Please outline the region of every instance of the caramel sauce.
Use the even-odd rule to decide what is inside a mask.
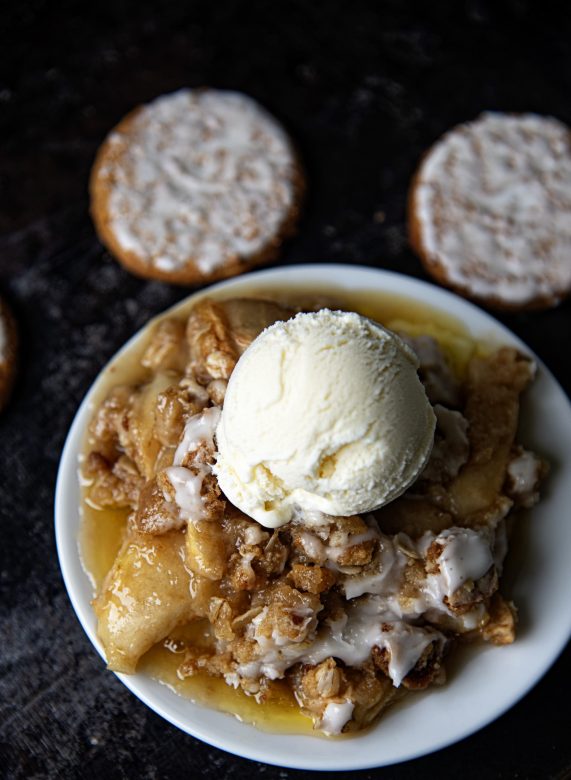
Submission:
[[[262,696],[251,696],[238,689],[228,686],[222,678],[217,678],[201,673],[181,679],[177,673],[187,645],[196,647],[201,638],[200,634],[208,636],[208,623],[204,619],[188,625],[179,627],[165,642],[158,644],[145,654],[138,666],[137,670],[157,678],[180,694],[195,702],[232,714],[240,720],[251,724],[262,730],[283,733],[313,733],[312,721],[302,714],[289,687],[282,681],[271,681]],[[206,648],[209,644],[203,640]]]
[[[302,714],[289,687],[280,681],[271,681],[262,698],[250,696],[227,685],[223,680],[202,673],[182,679],[177,673],[187,646],[208,646],[209,634],[207,621],[201,620],[180,627],[146,653],[139,662],[137,670],[152,676],[194,702],[229,713],[266,731],[285,733],[320,733],[313,731],[311,719]],[[241,290],[238,297],[270,298],[286,305],[299,308],[329,307],[355,311],[374,320],[391,329],[414,335],[423,334],[431,335],[439,341],[459,376],[463,374],[469,359],[479,347],[461,322],[441,311],[404,297],[369,291],[346,291],[332,287],[315,289],[308,286],[287,285],[277,288],[256,286],[246,292]],[[93,584],[95,593],[99,592],[125,537],[129,509],[99,509],[90,501],[89,486],[84,486],[83,493],[80,544],[83,565]],[[122,384],[140,384],[150,379],[150,372],[140,365],[140,359],[149,341],[154,325],[162,318],[186,319],[195,302],[185,301],[151,322],[142,338],[104,370],[94,401],[94,410],[114,385]],[[206,297],[218,299],[237,297],[236,293],[224,291]],[[87,435],[82,449],[86,455],[90,450]]]

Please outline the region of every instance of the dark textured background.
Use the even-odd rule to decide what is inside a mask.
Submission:
[[[209,85],[243,90],[261,101],[284,122],[301,149],[310,180],[309,198],[299,234],[285,248],[281,263],[321,260],[364,263],[423,277],[421,266],[406,246],[405,199],[408,182],[421,152],[449,127],[486,109],[549,112],[571,124],[571,13],[556,15],[549,3],[501,2],[346,3],[322,2],[262,3],[225,0],[198,3],[96,2],[88,4],[38,1],[4,5],[0,54],[0,234],[0,288],[13,305],[22,330],[21,369],[13,400],[0,422],[0,773],[7,777],[124,778],[296,778],[303,773],[254,764],[210,748],[166,724],[132,696],[105,668],[76,621],[59,573],[53,536],[52,506],[57,465],[66,432],[81,399],[103,364],[146,319],[187,294],[187,290],[137,280],[118,267],[97,241],[87,211],[86,181],[94,153],[107,131],[134,105],[181,86]],[[357,774],[364,778],[571,778],[571,748],[569,711],[571,659],[569,650],[523,702],[483,731],[447,750],[397,767]],[[548,363],[569,394],[571,387],[568,353],[571,312],[569,303],[547,313],[501,317]]]

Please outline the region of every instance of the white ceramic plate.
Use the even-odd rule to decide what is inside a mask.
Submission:
[[[524,442],[550,458],[552,470],[545,496],[527,523],[524,558],[511,594],[525,617],[516,643],[507,647],[482,646],[471,652],[467,664],[459,664],[445,687],[409,697],[386,713],[376,727],[350,740],[328,740],[307,736],[273,734],[260,731],[226,714],[196,705],[145,675],[116,675],[135,695],[157,713],[182,730],[210,744],[237,755],[285,767],[324,770],[351,770],[387,765],[421,756],[460,740],[491,722],[519,700],[543,675],[561,651],[571,632],[571,578],[569,574],[569,551],[571,547],[571,523],[567,522],[571,499],[571,407],[561,387],[538,359],[538,376],[526,398],[524,413]],[[392,273],[363,267],[319,264],[257,272],[210,287],[193,297],[239,294],[252,290],[253,285],[264,287],[304,282],[313,288],[324,283],[349,290],[381,290],[426,303],[462,320],[475,337],[515,346],[530,355],[530,350],[513,334],[487,314],[457,296],[429,284]],[[90,603],[92,588],[81,564],[78,547],[80,493],[76,471],[82,436],[90,416],[90,403],[101,379],[97,380],[81,405],[68,436],[60,464],[56,491],[55,520],[58,555],[67,590],[80,622],[99,653],[103,656]],[[140,332],[120,351],[114,360],[140,338]]]

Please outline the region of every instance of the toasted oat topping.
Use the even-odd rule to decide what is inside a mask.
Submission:
[[[500,596],[498,586],[507,547],[506,514],[535,495],[546,465],[514,443],[519,395],[533,376],[533,365],[512,349],[472,359],[458,398],[465,401],[456,411],[436,405],[439,427],[431,480],[425,475],[404,496],[375,513],[342,517],[297,508],[291,523],[269,531],[227,502],[212,471],[218,407],[210,405],[226,380],[213,377],[212,353],[236,358],[269,316],[283,316],[285,311],[267,302],[233,300],[214,305],[205,301],[194,308],[184,328],[177,324],[156,328],[144,356],[144,382],[115,387],[95,413],[90,429],[91,450],[82,467],[90,499],[99,506],[128,507],[131,511],[124,544],[95,603],[101,637],[113,669],[132,672],[142,652],[162,639],[170,646],[172,628],[195,618],[205,622],[205,641],[182,647],[178,676],[206,673],[263,700],[271,680],[283,679],[316,727],[329,734],[365,727],[404,690],[417,690],[443,681],[444,657],[457,635],[503,645],[515,640],[515,607]],[[425,365],[446,365],[437,342],[429,344]]]

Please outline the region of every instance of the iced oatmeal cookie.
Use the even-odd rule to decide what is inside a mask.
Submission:
[[[409,234],[411,243],[426,269],[437,281],[474,300],[499,309],[537,309],[556,305],[571,292],[571,137],[569,128],[556,119],[529,114],[515,115],[485,112],[475,121],[457,126],[444,135],[425,155],[412,182],[409,198]]]
[[[240,93],[205,89],[181,89],[133,110],[113,129],[98,152],[90,179],[91,209],[97,233],[116,258],[129,270],[138,275],[181,284],[201,283],[231,276],[274,258],[284,238],[294,231],[305,182],[295,150],[280,124],[252,99]]]

